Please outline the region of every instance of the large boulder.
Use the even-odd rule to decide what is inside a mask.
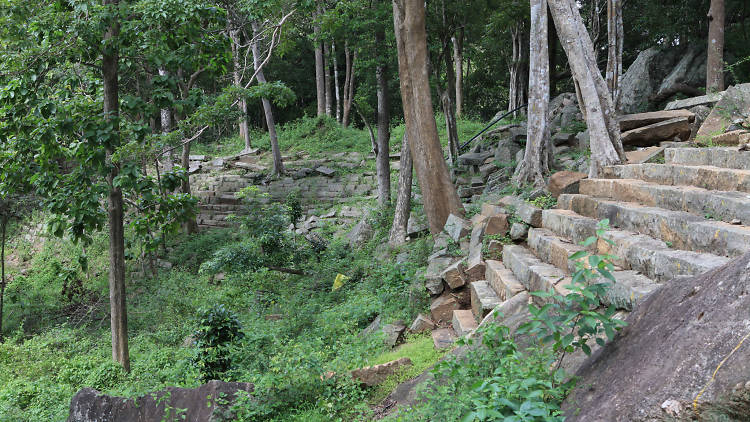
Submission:
[[[185,421],[203,422],[233,419],[229,412],[238,392],[251,394],[254,388],[252,384],[220,381],[212,381],[193,389],[171,387],[136,398],[130,398],[110,396],[90,388],[81,389],[71,400],[69,417],[66,422],[149,422],[170,420],[169,415],[173,417],[176,409],[184,409],[180,415]]]
[[[703,123],[697,133],[697,142],[704,143],[713,136],[723,133],[737,120],[742,121],[750,117],[750,82],[729,87]]]
[[[628,325],[612,341],[592,355],[577,372],[578,386],[562,404],[568,421],[641,421],[664,420],[661,405],[667,402],[689,404],[700,394],[699,402],[709,402],[729,393],[734,386],[746,383],[750,378],[750,344],[745,341],[750,331],[750,253],[719,268],[695,277],[677,279],[667,283],[640,303],[627,318]]]

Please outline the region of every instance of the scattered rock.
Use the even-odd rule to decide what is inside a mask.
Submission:
[[[470,233],[470,226],[468,222],[464,219],[453,214],[450,214],[446,221],[443,229],[453,240],[457,242],[461,239],[466,236]]]
[[[452,326],[454,331],[460,337],[468,334],[472,332],[476,329],[478,325],[471,310],[453,310]]]
[[[724,91],[716,93],[711,93],[706,95],[683,99],[679,100],[675,100],[667,104],[664,110],[690,109],[697,106],[701,106],[712,105],[716,103],[720,100],[724,93]]]
[[[528,226],[522,223],[513,223],[510,230],[510,235],[511,239],[517,241],[522,240],[526,238],[528,233]]]
[[[440,328],[435,330],[431,333],[435,349],[440,350],[446,349],[452,347],[456,340],[456,336],[454,331],[450,328]]]
[[[496,235],[503,236],[507,233],[508,229],[508,216],[505,214],[497,214],[490,217],[486,219],[486,226],[484,231],[485,235]]]
[[[283,319],[283,315],[281,314],[269,314],[265,316],[265,319],[268,321],[278,321]]]
[[[362,331],[361,335],[363,336],[367,336],[379,330],[381,326],[381,315],[379,315]]]
[[[459,260],[446,268],[441,274],[442,279],[446,282],[451,289],[456,289],[466,284],[467,280],[465,272],[465,268],[464,260]]]
[[[685,117],[691,122],[695,120],[695,114],[688,110],[674,110],[670,111],[658,111],[642,113],[621,115],[618,120],[620,129],[623,132],[650,125],[671,119]]]
[[[663,141],[670,141],[677,137],[684,141],[689,139],[691,132],[691,118],[687,117],[678,117],[630,130],[622,133],[622,142],[624,146],[638,146],[645,147],[657,145]]]
[[[736,119],[745,119],[750,109],[750,83],[732,86],[727,89],[722,97],[716,104],[711,112],[699,129],[696,136],[698,142],[704,142],[711,137],[717,134],[723,133],[732,123]]]
[[[356,369],[351,372],[352,377],[365,385],[370,387],[378,385],[385,381],[389,376],[393,375],[403,368],[413,365],[411,361],[407,356],[399,359],[382,364]]]
[[[417,333],[421,332],[435,329],[436,325],[430,318],[420,313],[415,319],[409,328],[409,331],[413,333]]]
[[[512,162],[515,158],[517,153],[521,150],[521,147],[515,142],[509,139],[501,139],[498,143],[497,147],[494,154],[494,160],[499,163],[508,163]]]
[[[373,229],[369,222],[365,219],[363,219],[353,227],[349,233],[346,236],[349,242],[350,247],[355,248],[359,248],[370,240],[373,234]]]
[[[85,388],[77,392],[71,401],[67,422],[138,421],[162,421],[168,409],[182,409],[180,414],[186,421],[201,422],[215,421],[227,414],[233,403],[238,392],[252,393],[254,389],[253,385],[248,383],[224,382],[215,380],[194,389],[171,387],[133,399],[106,395],[90,388]]]
[[[471,305],[474,316],[480,320],[490,312],[503,301],[501,299],[486,280],[479,280],[470,284],[471,296]]]
[[[321,175],[328,177],[333,177],[335,174],[335,170],[325,166],[320,166],[316,168],[315,167],[314,171]]]
[[[444,323],[451,320],[453,311],[459,308],[459,303],[455,296],[445,291],[442,295],[433,300],[430,309],[433,321],[437,323]]]
[[[550,178],[548,186],[548,190],[554,198],[558,198],[560,194],[578,194],[580,181],[581,180],[589,177],[584,173],[569,171],[561,171],[553,174]]]
[[[391,324],[387,324],[383,326],[382,330],[385,334],[384,343],[389,347],[394,347],[400,340],[402,335],[406,328],[405,324],[401,321],[397,321]]]
[[[479,166],[483,164],[487,158],[494,156],[494,152],[470,152],[459,156],[457,161],[461,164],[471,166]]]

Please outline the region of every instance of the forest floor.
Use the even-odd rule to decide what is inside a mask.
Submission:
[[[168,237],[168,253],[161,253],[160,262],[165,263],[154,277],[129,277],[127,288],[131,373],[125,373],[111,360],[107,276],[107,239],[104,233],[94,236],[92,243],[85,247],[65,239],[29,236],[29,228],[41,225],[46,218],[40,212],[11,228],[9,278],[3,327],[8,340],[0,346],[0,421],[65,421],[71,396],[85,386],[113,395],[137,396],[169,386],[194,387],[202,383],[191,338],[198,326],[198,312],[221,303],[240,319],[245,336],[232,352],[233,366],[225,378],[253,383],[262,398],[248,420],[311,421],[370,419],[371,409],[399,383],[422,372],[443,357],[434,349],[430,335],[407,335],[404,344],[391,351],[378,336],[361,336],[362,330],[379,314],[383,323],[402,320],[409,324],[418,313],[428,310],[428,297],[422,288],[418,294],[405,294],[415,282],[417,270],[424,267],[433,244],[428,237],[417,240],[400,250],[387,251],[383,248],[392,217],[390,210],[373,210],[370,217],[375,232],[372,240],[356,251],[342,238],[331,239],[326,251],[309,255],[295,264],[309,275],[304,276],[254,269],[228,271],[222,280],[198,269],[226,245],[240,244],[251,234],[237,228],[205,231],[189,237],[181,235]],[[313,119],[304,119],[285,125],[279,132],[284,154],[299,150],[321,155],[347,151],[369,152],[371,143],[366,130],[334,128],[321,137]],[[321,380],[321,373],[344,374],[355,368],[387,362],[407,355],[414,364],[378,387],[364,390],[343,375]],[[243,148],[234,137],[216,145],[204,143],[193,148],[196,154],[228,155]],[[459,125],[461,140],[467,139],[483,127],[481,122],[461,121]],[[343,287],[334,291],[330,288],[338,273],[350,277]],[[393,130],[391,143],[397,151],[403,130],[403,124]],[[140,264],[131,258],[128,263],[131,274],[139,274]],[[254,144],[266,144],[267,138],[257,134]],[[84,271],[78,263],[84,255],[88,264]],[[139,253],[134,246],[129,249],[129,259]]]

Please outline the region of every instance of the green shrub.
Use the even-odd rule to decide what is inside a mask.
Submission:
[[[243,337],[242,329],[237,316],[222,305],[216,305],[211,308],[199,310],[199,327],[194,335],[197,353],[195,362],[199,369],[203,380],[207,381],[217,379],[223,379],[231,367],[232,363],[228,348]]]

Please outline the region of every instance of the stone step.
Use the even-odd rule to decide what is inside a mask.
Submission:
[[[614,242],[614,246],[604,241],[600,241],[591,246],[590,250],[599,253],[608,253],[614,256],[613,264],[626,270],[634,270],[657,282],[664,282],[680,276],[690,276],[700,274],[728,263],[729,259],[711,254],[672,249],[663,241],[655,239],[647,235],[634,233],[622,230],[611,229],[606,231],[604,237]],[[582,242],[587,238],[596,234],[597,220],[589,217],[582,216],[570,210],[555,209],[543,211],[543,226],[558,236],[569,239],[573,242],[578,243]]]
[[[620,202],[578,194],[565,194],[558,197],[558,208],[574,211],[580,215],[593,218],[596,220],[609,219],[611,226],[650,236],[662,240],[676,249],[710,253],[714,255],[736,257],[750,251],[750,227],[729,224],[724,222],[709,220],[701,216],[682,211],[675,211],[645,206],[630,202]]]
[[[502,301],[506,301],[525,291],[523,284],[516,277],[511,270],[507,269],[501,261],[491,260],[487,260],[485,278],[489,282],[490,286],[496,293]]]
[[[601,178],[636,179],[667,185],[676,185],[695,186],[710,190],[750,192],[750,170],[729,169],[711,166],[691,166],[672,164],[634,164],[630,165],[619,165],[603,167]]]
[[[595,278],[592,282],[607,283],[611,284],[606,296],[602,301],[619,309],[631,310],[641,300],[660,287],[658,283],[634,270],[619,270],[611,272],[617,281],[613,284],[602,277]],[[568,259],[572,254],[579,251],[586,250],[581,246],[577,245],[566,239],[557,236],[547,229],[530,229],[528,241],[529,246],[536,256],[546,262],[553,263],[557,268],[561,268],[569,275],[576,272],[575,263]]]
[[[678,211],[684,211],[703,216],[708,215],[725,222],[740,222],[746,225],[750,225],[750,194],[733,191],[714,191],[692,186],[680,186],[662,185],[635,179],[585,179],[580,182],[579,192],[586,195],[617,200]]]
[[[452,326],[454,331],[460,337],[469,334],[478,328],[478,324],[472,311],[470,310],[453,310]]]
[[[503,262],[506,267],[510,269],[527,291],[532,292],[536,292],[543,291],[565,295],[569,292],[563,287],[571,282],[571,280],[564,271],[550,264],[543,262],[528,249],[521,245],[508,245],[503,248]],[[534,295],[533,300],[538,303],[544,302]]]
[[[667,148],[665,151],[665,162],[668,164],[675,164],[691,166],[711,166],[732,169],[737,169],[750,170],[750,151],[739,151],[737,147],[723,148],[715,148]]]
[[[471,305],[475,318],[482,319],[498,305],[503,301],[501,299],[486,280],[480,280],[470,283],[471,299]]]

